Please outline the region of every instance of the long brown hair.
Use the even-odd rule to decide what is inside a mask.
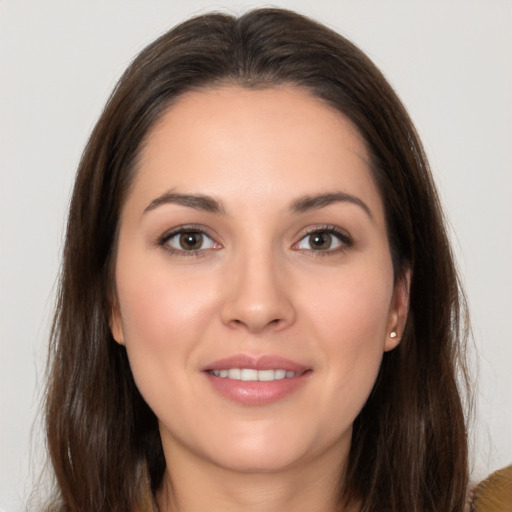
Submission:
[[[174,28],[143,50],[122,76],[90,138],[80,162],[70,208],[59,295],[51,340],[46,418],[49,451],[57,483],[54,511],[131,511],[143,509],[148,498],[159,487],[165,467],[156,418],[136,389],[124,348],[113,341],[108,322],[112,305],[113,267],[120,210],[133,178],[133,169],[148,131],[172,103],[186,91],[228,83],[249,87],[270,87],[285,83],[303,87],[351,119],[367,143],[372,170],[384,201],[396,277],[411,268],[410,309],[404,335],[398,348],[385,354],[373,392],[355,421],[346,477],[340,489],[340,503],[359,503],[362,511],[462,511],[467,483],[467,444],[463,406],[456,374],[465,375],[464,354],[466,310],[445,229],[443,217],[426,158],[413,125],[399,99],[374,64],[351,42],[325,27],[293,12],[277,9],[257,9],[237,18],[222,14],[210,14],[191,19]]]

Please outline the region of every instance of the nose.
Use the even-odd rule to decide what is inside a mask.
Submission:
[[[272,255],[260,253],[245,257],[239,257],[234,265],[230,270],[230,274],[225,281],[225,291],[221,314],[223,323],[232,328],[241,328],[253,333],[260,333],[267,330],[281,330],[292,324],[295,320],[296,314],[292,299],[292,285],[281,267]]]

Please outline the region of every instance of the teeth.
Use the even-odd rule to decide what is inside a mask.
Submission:
[[[284,370],[275,370],[274,373],[274,377],[276,380],[285,378],[287,372]],[[290,372],[293,373],[295,372]]]
[[[273,370],[261,370],[257,372],[257,377],[259,381],[270,381],[275,380],[275,371]]]
[[[241,370],[239,369],[231,369],[229,370],[228,371],[228,378],[236,380],[241,380]]]
[[[248,381],[264,381],[266,382],[276,380],[280,380],[286,378],[290,378],[298,376],[299,374],[295,372],[282,369],[276,369],[260,370],[244,368],[243,369],[233,368],[231,369],[211,370],[211,373],[216,376],[222,378],[227,378],[235,380]]]

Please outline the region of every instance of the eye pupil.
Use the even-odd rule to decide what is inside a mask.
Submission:
[[[332,236],[328,233],[315,233],[310,236],[310,244],[313,249],[329,249],[331,245],[332,240]]]
[[[200,233],[193,233],[190,232],[181,234],[180,239],[180,246],[185,250],[196,250],[201,248],[203,241],[203,235]]]

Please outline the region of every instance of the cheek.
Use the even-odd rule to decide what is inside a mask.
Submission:
[[[154,392],[168,386],[182,385],[186,368],[193,360],[194,351],[200,342],[202,332],[211,317],[211,306],[212,298],[206,293],[197,293],[197,283],[182,273],[170,272],[167,266],[145,261],[143,265],[138,265],[136,259],[132,256],[118,259],[116,272],[117,292],[124,340],[132,371],[138,387],[150,405],[155,401]]]
[[[317,282],[319,291],[308,298],[308,306],[315,320],[314,325],[325,333],[318,338],[326,340],[335,347],[341,344],[356,350],[363,350],[366,346],[376,345],[383,346],[385,339],[385,333],[389,318],[393,292],[393,277],[392,270],[384,271],[380,265],[361,265],[361,271],[356,268],[352,268],[326,279],[322,287],[322,281]]]
[[[185,335],[206,321],[212,299],[204,289],[198,290],[198,281],[182,272],[171,272],[167,266],[150,261],[140,265],[127,259],[121,259],[118,263],[116,275],[117,289],[124,332],[127,344],[143,344],[157,348],[170,345],[174,336]]]
[[[326,293],[315,295],[309,303],[311,314],[315,319],[311,324],[315,330],[311,338],[317,340],[322,349],[328,382],[326,389],[332,390],[332,396],[326,397],[325,408],[338,404],[339,421],[353,420],[363,406],[372,389],[379,370],[383,355],[393,290],[392,272],[383,272],[378,268],[372,273],[372,267],[365,266],[366,273],[351,272],[329,283]]]

